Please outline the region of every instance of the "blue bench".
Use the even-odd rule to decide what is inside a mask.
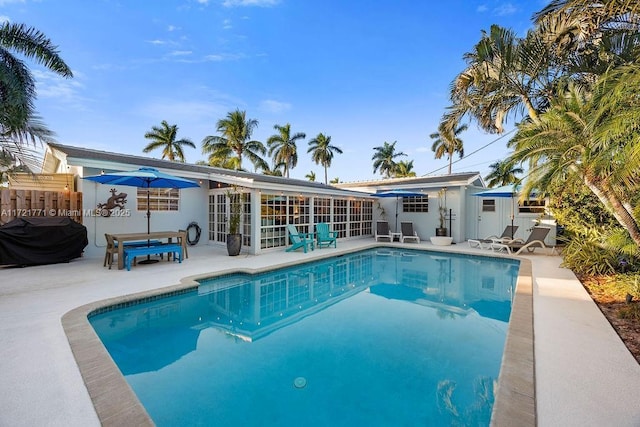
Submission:
[[[148,241],[130,241],[124,242],[124,246],[126,247],[149,246],[155,246],[160,245],[163,243],[161,241],[157,240],[150,240]],[[116,249],[118,247],[118,243],[116,241],[115,245]]]
[[[130,271],[132,261],[136,256],[149,255],[163,253],[173,254],[174,261],[178,257],[179,262],[182,263],[183,251],[182,245],[177,244],[163,244],[165,245],[145,246],[129,246],[125,245],[124,250],[124,262],[127,270]]]

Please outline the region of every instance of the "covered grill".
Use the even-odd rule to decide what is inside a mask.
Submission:
[[[84,249],[88,243],[86,227],[66,217],[22,217],[13,220],[0,227],[0,265],[35,265],[67,262],[82,255]]]

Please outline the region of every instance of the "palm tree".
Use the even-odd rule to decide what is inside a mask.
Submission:
[[[554,85],[560,72],[554,63],[555,56],[550,46],[544,42],[543,34],[535,30],[530,30],[525,38],[518,38],[512,30],[493,25],[488,33],[483,30],[481,40],[475,45],[473,50],[465,54],[464,58],[468,65],[466,69],[454,79],[451,89],[452,110],[443,121],[456,121],[466,114],[471,115],[485,131],[493,133],[502,133],[504,123],[508,115],[526,113],[531,120],[536,121],[540,112],[547,108],[550,96],[554,94]]]
[[[640,66],[634,65],[615,69],[598,79],[592,95],[577,85],[570,85],[563,96],[554,100],[550,109],[541,116],[539,121],[522,123],[516,135],[509,144],[514,150],[509,160],[515,163],[528,161],[530,166],[528,179],[523,190],[526,194],[535,188],[543,192],[550,188],[561,188],[570,182],[581,181],[614,216],[620,225],[625,228],[636,245],[640,246],[640,225],[634,214],[634,198],[640,189],[640,180],[637,173],[640,168],[640,142],[637,137],[640,126]]]
[[[309,147],[307,153],[312,153],[312,159],[315,163],[324,166],[325,184],[328,184],[327,170],[331,165],[335,153],[342,154],[343,152],[340,148],[331,144],[331,136],[324,135],[323,133],[319,133],[316,137],[309,141]]]
[[[191,140],[184,138],[176,140],[178,128],[177,125],[169,125],[167,121],[163,120],[160,127],[156,126],[153,126],[150,132],[145,133],[144,137],[152,141],[143,149],[143,153],[148,153],[151,151],[158,149],[162,149],[162,159],[167,159],[170,161],[174,161],[185,162],[183,146],[188,146],[193,148],[197,148]]]
[[[240,166],[240,162],[238,157],[234,156],[232,151],[226,147],[222,147],[222,148],[210,153],[206,163],[210,166],[233,170],[242,170]]]
[[[283,170],[285,166],[285,162],[277,162],[279,163],[274,162],[274,166],[270,168],[267,164],[267,167],[262,169],[262,174],[265,175],[274,176],[278,176],[282,177],[283,175]]]
[[[336,184],[340,183],[340,181],[339,177],[337,177],[333,178],[330,182],[330,184]]]
[[[512,184],[518,184],[521,180],[516,176],[524,172],[523,168],[507,160],[499,160],[489,165],[491,171],[485,178],[488,182],[488,187],[492,188],[498,186],[504,186]]]
[[[396,140],[391,144],[385,141],[382,146],[374,147],[375,154],[372,156],[373,164],[373,172],[375,173],[379,170],[382,175],[386,178],[389,178],[395,174],[397,165],[395,159],[401,156],[406,156],[406,154],[402,152],[395,153]]]
[[[314,182],[316,181],[316,175],[314,171],[310,171],[309,173],[305,175],[305,179],[306,177],[309,181]]]
[[[459,134],[468,129],[468,124],[459,125],[457,128],[448,126],[447,122],[443,122],[439,125],[438,132],[430,134],[430,138],[435,140],[434,141],[431,148],[434,153],[436,159],[440,159],[446,154],[449,162],[448,169],[448,175],[452,173],[453,154],[457,153],[461,159],[464,155],[464,150],[463,141],[459,138]]]
[[[44,34],[33,28],[20,24],[5,22],[0,25],[0,81],[0,145],[0,151],[11,154],[19,164],[29,165],[32,159],[28,149],[25,153],[24,145],[29,141],[33,142],[38,140],[46,142],[53,134],[49,131],[35,114],[34,102],[36,97],[35,81],[25,62],[16,57],[12,52],[20,54],[57,74],[67,78],[73,77],[71,70],[59,55],[57,48]]]
[[[296,140],[302,139],[306,138],[306,134],[301,132],[296,133],[291,137],[291,125],[288,122],[285,126],[274,125],[274,128],[279,132],[271,136],[267,141],[267,145],[269,148],[269,155],[272,156],[275,163],[284,163],[284,176],[288,178],[290,169],[294,168],[297,164],[297,153]]]
[[[409,177],[415,177],[417,172],[412,171],[413,167],[413,160],[409,161],[401,161],[397,162],[396,166],[396,170],[394,175],[396,178]]]
[[[242,161],[243,157],[248,158],[253,164],[255,169],[261,169],[268,168],[268,165],[261,155],[265,155],[266,149],[260,141],[251,140],[252,132],[258,125],[258,121],[254,119],[246,119],[246,111],[241,111],[239,109],[228,113],[226,119],[220,119],[217,123],[217,131],[223,136],[206,136],[202,142],[202,146],[203,154],[216,154],[219,159],[221,153],[234,153],[238,159],[237,164],[237,170],[242,169]]]

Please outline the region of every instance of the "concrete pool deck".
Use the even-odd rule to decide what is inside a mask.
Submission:
[[[0,384],[0,425],[23,426],[43,425],[78,426],[100,425],[99,421],[62,327],[61,319],[64,314],[82,305],[110,298],[177,284],[184,277],[232,268],[261,268],[284,263],[310,259],[320,256],[372,245],[372,238],[338,243],[338,249],[322,249],[309,253],[276,251],[257,256],[227,257],[225,249],[206,245],[189,248],[190,258],[181,264],[163,262],[152,266],[136,267],[131,271],[102,268],[102,258],[82,258],[67,264],[21,268],[0,268],[0,370],[2,377]],[[640,406],[636,403],[640,392],[640,367],[575,277],[570,271],[559,267],[561,257],[537,254],[524,257],[532,261],[537,421],[539,426],[636,426],[640,425]],[[463,243],[444,248],[422,243],[404,246],[481,254]]]

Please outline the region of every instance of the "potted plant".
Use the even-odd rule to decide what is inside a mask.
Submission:
[[[236,256],[240,253],[242,242],[242,235],[240,232],[240,225],[243,205],[242,204],[242,195],[234,185],[233,191],[227,191],[227,198],[229,199],[230,205],[229,226],[226,241],[228,256]]]
[[[444,188],[438,192],[438,203],[439,205],[438,209],[439,215],[439,227],[436,228],[436,236],[444,236],[444,237],[448,236],[448,231],[446,227],[446,216],[447,212],[446,203],[446,189]]]

